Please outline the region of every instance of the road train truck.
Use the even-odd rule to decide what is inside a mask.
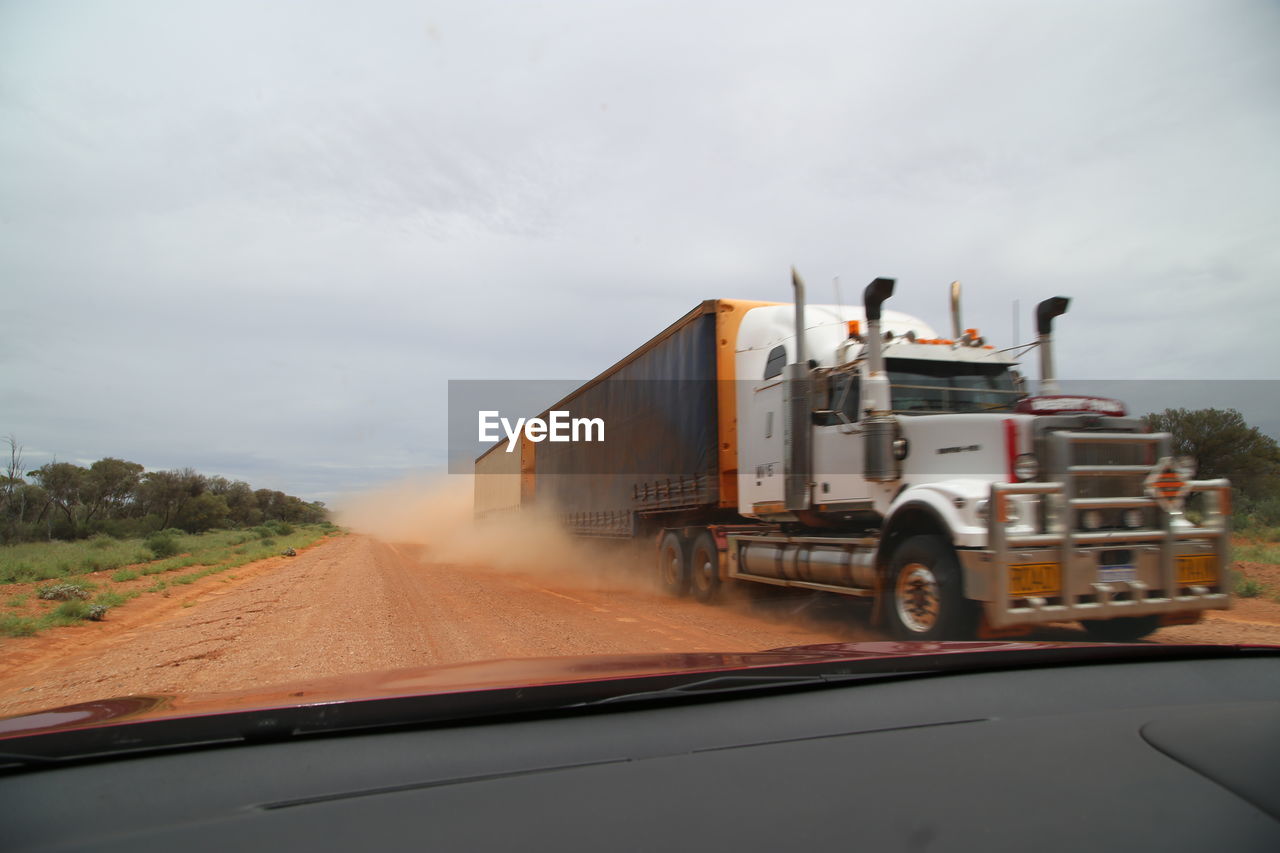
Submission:
[[[759,583],[867,598],[872,618],[896,638],[923,640],[1015,635],[1047,622],[1080,622],[1094,640],[1128,642],[1166,625],[1196,622],[1205,610],[1228,607],[1229,482],[1194,480],[1194,460],[1174,457],[1170,434],[1151,432],[1117,400],[1061,393],[1055,378],[1052,326],[1070,300],[1056,296],[1036,306],[1037,340],[1041,376],[1033,395],[1016,368],[1019,348],[998,350],[972,328],[962,328],[958,282],[951,285],[951,334],[945,337],[920,319],[882,307],[894,292],[894,279],[877,278],[866,287],[862,307],[805,304],[803,281],[793,272],[794,304],[708,299],[625,358],[541,413],[542,428],[514,432],[476,459],[476,508],[479,515],[533,506],[552,513],[575,535],[629,539],[648,551],[661,585],[672,594],[713,602],[727,584]],[[596,440],[545,440],[556,418],[598,425]]]

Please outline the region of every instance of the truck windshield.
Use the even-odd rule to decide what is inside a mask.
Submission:
[[[891,387],[892,409],[900,414],[975,412],[1011,410],[1021,393],[1014,386],[1013,376],[1006,365],[907,359],[887,359],[887,370]]]

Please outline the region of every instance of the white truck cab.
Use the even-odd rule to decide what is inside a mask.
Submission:
[[[895,636],[920,639],[971,634],[981,622],[988,633],[1050,621],[1081,621],[1098,639],[1133,640],[1164,624],[1195,620],[1204,609],[1227,607],[1228,482],[1193,482],[1186,467],[1171,459],[1171,436],[1151,433],[1116,400],[1058,395],[1052,364],[1052,322],[1069,304],[1062,296],[1041,303],[1037,315],[1042,368],[1039,396],[1028,397],[1013,356],[986,343],[976,329],[960,329],[958,284],[952,288],[953,332],[945,339],[921,319],[880,307],[893,291],[893,280],[879,278],[868,287],[864,307],[804,306],[803,285],[795,276],[796,304],[761,306],[747,312],[739,328],[735,354],[739,513],[776,529],[729,535],[725,576],[874,597]],[[1193,490],[1209,496],[1195,525],[1183,514],[1183,499]]]

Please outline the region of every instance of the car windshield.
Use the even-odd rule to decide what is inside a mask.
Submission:
[[[1021,394],[1015,387],[1013,374],[1007,365],[891,358],[887,362],[887,371],[891,387],[892,410],[905,414],[1007,411],[1012,410]]]
[[[53,3],[0,3],[0,719],[110,697],[212,697],[258,693],[285,704],[324,686],[334,696],[609,677],[639,670],[746,667],[763,650],[873,642],[902,651],[951,642],[1280,642],[1280,397],[1275,388],[1277,72],[1275,8],[1266,4],[1126,4],[908,3],[636,3],[371,0],[367,3]],[[873,347],[885,358],[889,389],[865,370]]]

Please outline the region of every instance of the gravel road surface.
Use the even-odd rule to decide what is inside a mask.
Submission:
[[[291,559],[277,558],[237,569],[234,577],[216,574],[168,595],[146,595],[112,611],[108,620],[0,642],[0,716],[132,693],[215,692],[386,669],[515,657],[679,651],[748,651],[795,645],[878,639],[866,626],[867,607],[834,595],[740,594],[715,607],[657,594],[643,578],[623,573],[516,573],[429,562],[417,546],[389,544],[367,536],[350,535],[330,540]],[[1162,629],[1154,639],[1167,642],[1280,642],[1280,604],[1242,600],[1232,612],[1212,614],[1200,624]],[[1042,630],[1032,638],[1083,640],[1083,631],[1065,626]]]

